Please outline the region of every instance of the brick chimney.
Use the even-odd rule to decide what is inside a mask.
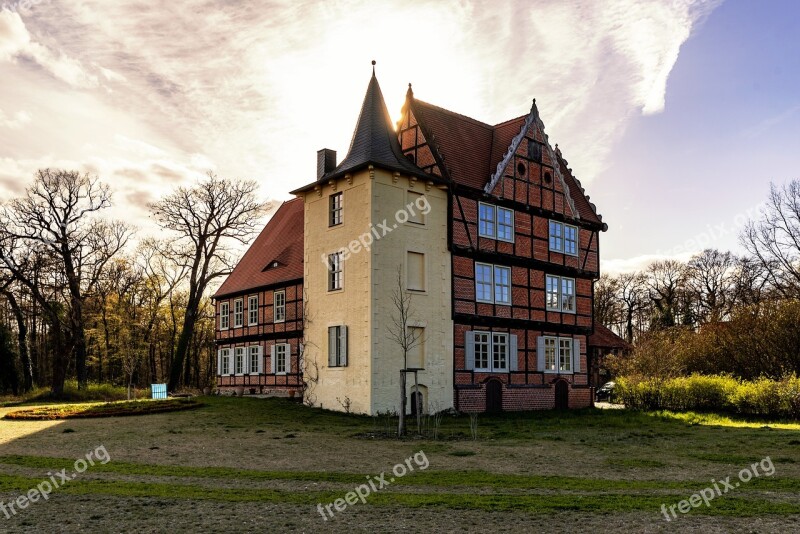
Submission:
[[[334,150],[325,148],[318,151],[317,156],[317,179],[323,178],[321,177],[336,168],[336,151]]]

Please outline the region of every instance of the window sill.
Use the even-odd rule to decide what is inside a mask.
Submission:
[[[546,370],[542,372],[546,373],[544,374],[559,375],[572,375],[575,373],[572,371],[560,371],[550,370]]]

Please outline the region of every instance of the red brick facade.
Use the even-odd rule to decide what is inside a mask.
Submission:
[[[398,128],[403,153],[428,173],[452,180],[450,208],[454,342],[454,380],[456,409],[463,411],[483,411],[489,409],[493,401],[487,399],[488,386],[493,384],[494,408],[506,410],[550,409],[556,406],[556,384],[563,381],[567,395],[560,401],[575,409],[591,405],[593,395],[588,383],[586,341],[593,328],[593,282],[599,275],[599,232],[605,229],[560,155],[550,150],[539,123],[523,117],[493,127],[415,100],[410,90]],[[515,337],[516,363],[499,372],[477,371],[468,364],[466,341],[471,332],[504,333]],[[511,269],[510,304],[479,302],[476,296],[476,262]],[[541,336],[571,339],[579,354],[571,372],[543,371],[538,341]],[[505,240],[479,236],[479,203],[513,211],[513,239]],[[575,312],[552,311],[546,307],[546,274],[575,280]],[[577,255],[550,250],[550,220],[577,227]],[[513,154],[506,154],[514,139],[519,142]],[[493,173],[496,180],[488,193],[490,177]]]
[[[241,373],[236,373],[232,362],[227,374],[220,374],[224,367],[218,364],[217,389],[222,393],[269,394],[274,395],[299,396],[303,387],[300,357],[303,325],[303,285],[299,281],[293,284],[257,289],[244,293],[219,297],[215,301],[218,362],[223,350],[230,349],[230,357],[234,356],[236,347],[245,348],[246,358],[250,347],[261,347],[261,372],[251,374],[248,369]],[[272,347],[277,344],[289,344],[289,369],[284,373],[273,373]],[[283,321],[275,321],[275,292],[282,292],[285,296],[285,317]],[[258,297],[257,322],[250,324],[250,297]],[[235,304],[239,299],[243,304],[243,323],[241,327],[235,325]],[[228,329],[222,329],[222,307],[228,304]]]

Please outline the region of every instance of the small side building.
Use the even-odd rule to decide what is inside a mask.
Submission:
[[[605,326],[599,323],[595,323],[594,329],[594,333],[588,337],[589,377],[589,384],[596,389],[614,378],[605,366],[605,358],[610,355],[614,355],[618,356],[626,354],[632,349],[632,345]]]

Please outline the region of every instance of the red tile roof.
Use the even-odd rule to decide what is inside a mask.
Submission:
[[[213,297],[218,298],[237,293],[242,293],[253,289],[303,278],[304,238],[304,201],[299,197],[282,204]],[[278,266],[266,268],[274,262],[278,262]]]
[[[588,346],[592,347],[616,349],[630,349],[631,345],[625,340],[603,325],[599,323],[595,323],[594,333],[586,339]]]
[[[517,134],[525,123],[526,115],[493,126],[411,97],[412,109],[426,136],[429,143],[437,148],[451,179],[458,184],[477,189],[484,189]],[[565,160],[560,158],[561,171],[568,186],[576,208],[583,219],[596,224],[603,223],[581,189],[579,183],[567,168]]]

